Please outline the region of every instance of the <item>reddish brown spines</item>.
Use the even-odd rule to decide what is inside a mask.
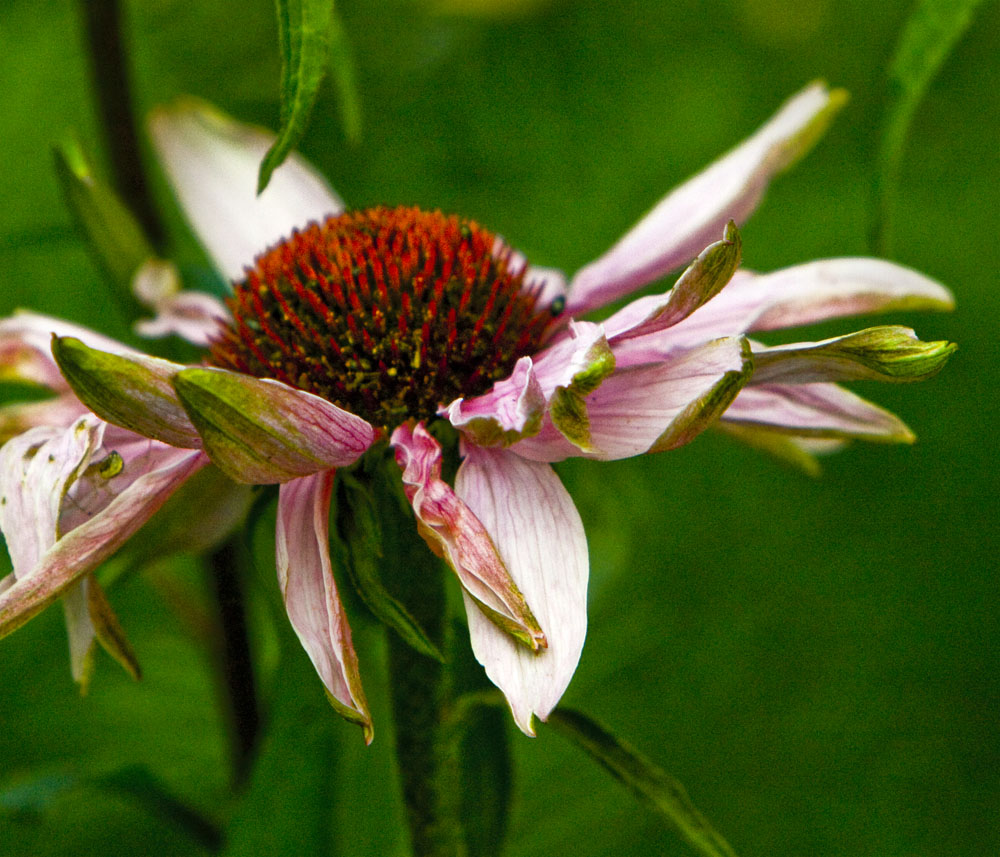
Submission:
[[[453,398],[480,394],[511,371],[518,357],[534,352],[554,318],[548,307],[537,307],[537,290],[524,288],[523,269],[512,270],[510,251],[490,232],[457,217],[400,207],[351,212],[310,226],[260,256],[229,302],[235,320],[210,347],[213,364],[262,377],[271,377],[317,394],[389,431],[408,418],[428,419]]]

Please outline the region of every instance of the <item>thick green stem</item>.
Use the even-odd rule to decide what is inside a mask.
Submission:
[[[392,706],[395,723],[396,750],[414,857],[457,857],[466,853],[459,821],[458,779],[459,773],[447,725],[450,691],[446,666],[418,652],[395,634],[389,634],[389,651]],[[406,600],[424,629],[438,647],[443,649],[446,630],[444,580],[438,569],[422,575],[427,562],[408,568],[410,595]]]

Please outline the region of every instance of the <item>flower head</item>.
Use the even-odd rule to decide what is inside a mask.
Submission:
[[[183,305],[205,319],[206,365],[186,368],[73,336],[56,339],[54,357],[79,400],[109,424],[212,462],[237,482],[280,483],[276,566],[289,617],[337,709],[372,733],[358,663],[328,555],[328,513],[335,469],[349,467],[387,438],[418,530],[430,548],[448,562],[462,587],[474,653],[510,704],[516,723],[527,733],[556,706],[576,667],[585,637],[588,558],[582,522],[550,463],[572,456],[608,460],[676,448],[716,422],[757,445],[789,444],[803,456],[817,444],[849,439],[912,440],[899,419],[836,384],[865,377],[894,381],[927,378],[940,368],[954,346],[919,342],[908,328],[880,327],[821,342],[764,347],[746,334],[850,314],[904,307],[947,308],[952,297],[941,285],[897,265],[870,259],[831,259],[760,276],[740,269],[741,244],[736,225],[758,204],[768,181],[811,146],[844,98],[817,83],[793,98],[753,137],[668,196],[606,254],[577,273],[568,290],[561,273],[534,268],[500,239],[469,220],[411,208],[378,208],[352,213],[301,160],[285,166],[260,203],[252,198],[257,161],[270,139],[189,102],[154,117],[153,138],[189,217],[222,271],[236,282],[228,311]],[[576,318],[686,265],[672,289],[634,300],[600,324]],[[444,449],[428,428],[440,420],[458,430],[460,464],[452,484],[442,476]],[[49,585],[59,592],[93,567],[79,565]],[[0,618],[22,604],[0,594]],[[164,315],[177,306],[177,295],[157,306]]]

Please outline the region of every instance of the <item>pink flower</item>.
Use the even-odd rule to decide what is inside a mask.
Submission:
[[[560,272],[532,268],[500,240],[471,222],[403,208],[344,214],[341,202],[302,160],[287,164],[260,201],[253,196],[257,165],[271,138],[188,102],[153,117],[153,139],[186,213],[222,273],[237,282],[231,320],[211,334],[210,367],[188,368],[72,337],[56,339],[54,355],[73,390],[98,416],[158,445],[185,447],[192,466],[205,455],[236,481],[279,484],[277,573],[290,619],[337,709],[372,732],[349,627],[339,600],[328,556],[328,513],[334,474],[388,438],[421,536],[450,565],[463,589],[473,651],[507,699],[518,726],[527,733],[556,706],[578,663],[586,631],[587,549],[582,521],[550,464],[573,455],[605,460],[673,449],[716,422],[757,445],[787,444],[801,456],[814,446],[856,437],[905,442],[913,437],[900,420],[835,384],[851,379],[918,380],[938,371],[954,346],[920,342],[907,328],[878,327],[823,342],[764,347],[745,334],[844,315],[900,308],[949,308],[953,299],[944,287],[898,265],[871,259],[832,259],[761,276],[738,269],[741,247],[735,225],[754,209],[771,178],[803,154],[825,128],[843,97],[816,83],[790,100],[751,138],[666,197],[606,254],[577,273],[568,289]],[[690,262],[672,290],[635,300],[600,324],[572,318],[621,297]],[[166,331],[220,316],[168,291],[152,329]],[[442,478],[442,446],[426,428],[440,418],[459,431],[461,461],[453,486]],[[51,576],[50,591],[63,591],[94,566],[85,563]],[[20,614],[23,597],[9,598],[0,594],[0,631],[5,610]],[[83,461],[77,451],[56,460]]]

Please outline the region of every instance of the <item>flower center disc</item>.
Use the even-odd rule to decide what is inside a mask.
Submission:
[[[524,285],[524,264],[514,264],[510,249],[475,222],[401,206],[350,212],[315,223],[259,256],[228,302],[234,319],[212,344],[209,359],[215,365],[260,377],[273,378],[324,398],[388,431],[410,418],[428,419],[454,398],[478,395],[509,374],[518,358],[534,352],[555,317],[548,307],[537,307],[539,288]]]

